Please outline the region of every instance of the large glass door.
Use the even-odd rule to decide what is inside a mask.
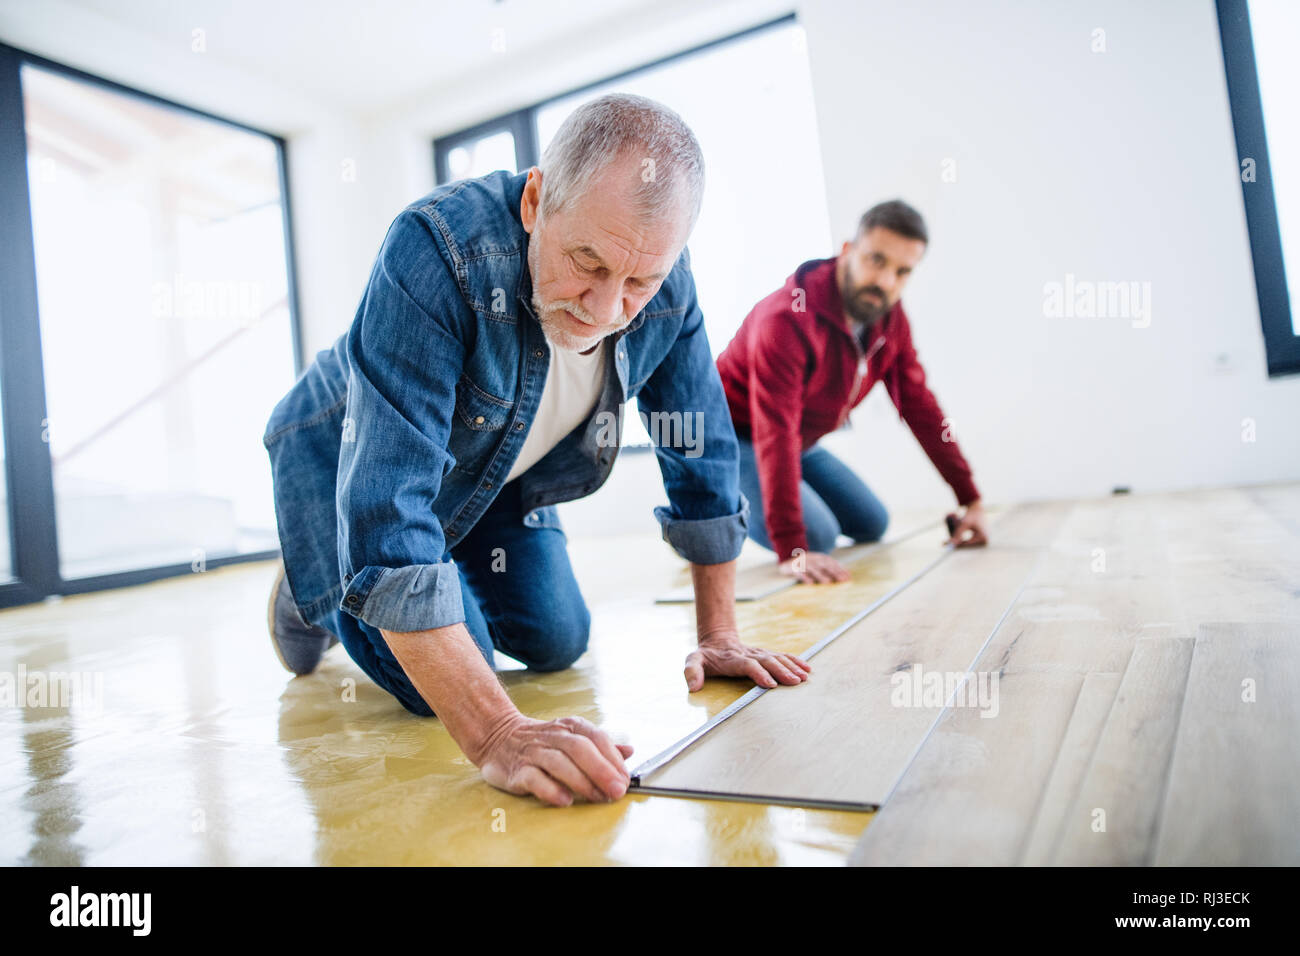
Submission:
[[[47,594],[131,581],[137,572],[192,569],[278,549],[268,460],[260,439],[272,408],[295,380],[298,366],[280,142],[270,136],[151,99],[28,57],[19,65],[19,75],[39,347],[21,360],[38,362],[37,388],[46,411],[40,426],[52,499],[52,533],[45,541],[16,539],[16,547],[58,550],[52,582],[26,582]],[[16,508],[43,507],[39,501],[14,501]]]

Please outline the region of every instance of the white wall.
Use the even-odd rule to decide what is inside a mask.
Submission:
[[[987,499],[999,501],[1104,494],[1117,484],[1143,491],[1300,478],[1300,378],[1268,381],[1213,0],[1097,0],[1071,4],[1008,0],[925,0],[913,3],[807,0],[800,14],[807,31],[831,218],[841,242],[869,204],[898,195],[914,203],[928,218],[932,246],[904,294],[920,355]],[[890,505],[949,504],[952,499],[879,388],[855,416],[855,429],[827,440],[854,462]],[[1150,282],[1150,326],[1121,318],[1049,318],[1044,315],[1044,285],[1067,275],[1093,281]],[[956,159],[957,182],[942,181],[942,162]],[[1254,419],[1257,441],[1243,442],[1243,419]],[[1091,52],[1096,27],[1105,30],[1105,52]]]

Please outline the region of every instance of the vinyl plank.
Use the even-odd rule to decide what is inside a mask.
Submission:
[[[1057,778],[1056,804],[1044,808],[1042,798],[1053,793],[1052,782],[1088,674],[1126,671],[1135,643],[1144,636],[1189,637],[1191,633],[1179,616],[1176,595],[1169,582],[1163,499],[1136,496],[1079,502],[1045,552],[1026,587],[974,667],[977,672],[999,673],[999,714],[996,720],[982,720],[963,709],[946,710],[865,832],[849,862],[855,865],[1014,865],[1025,856],[1036,820],[1052,818],[1070,795],[1065,777]],[[1074,724],[1075,748],[1087,749],[1085,725]],[[1044,853],[1041,842],[1032,852]]]
[[[947,710],[866,830],[849,863],[856,865],[1014,865],[1020,861],[1028,832],[1069,725],[1090,659],[1111,633],[1104,622],[1074,621],[1025,630],[1016,640],[1013,656],[977,662],[975,670],[1001,673],[998,719],[984,721],[967,709]]]
[[[1155,839],[1194,643],[1189,637],[1144,638],[1138,640],[1073,806],[1061,826],[1061,836],[1050,859],[1053,864],[1132,866],[1149,864],[1154,853]]]
[[[1300,538],[1300,484],[1294,483],[1253,486],[1243,490],[1244,494],[1292,535]]]
[[[954,552],[947,560],[828,645],[814,660],[814,678],[803,685],[778,688],[761,696],[642,781],[645,785],[684,793],[760,795],[792,802],[821,800],[877,805],[895,782],[935,720],[953,687],[945,679],[941,690],[925,675],[965,674],[1027,578],[1045,542],[1050,540],[1073,505],[1048,503],[1022,506],[1002,516],[991,530],[992,546]],[[968,687],[961,688],[959,701],[966,701]],[[979,710],[980,697],[969,700]]]
[[[1263,502],[1237,488],[1082,501],[976,668],[1002,667],[1000,719],[980,724],[957,712],[946,713],[863,836],[850,861],[862,864],[933,863],[1150,862],[1156,854],[1154,833],[1183,833],[1181,800],[1194,801],[1195,783],[1181,784],[1173,735],[1181,705],[1179,669],[1202,622],[1238,612],[1248,625],[1264,627],[1298,619],[1300,552],[1296,538],[1273,512],[1295,504],[1295,488],[1282,488]],[[1094,672],[1123,672],[1127,682],[1146,672],[1153,681],[1143,693],[1164,702],[1142,720],[1141,695],[1118,697],[1099,728],[1097,689],[1084,690]],[[1092,841],[1088,809],[1107,806],[1111,837]],[[1274,813],[1291,805],[1290,781],[1268,779]],[[1092,754],[1081,776],[1078,766],[1092,736]],[[1200,856],[1200,863],[1233,858],[1222,853]],[[1134,846],[1124,851],[1124,834],[1134,834]],[[1256,766],[1247,754],[1233,753],[1232,758]],[[1163,858],[1178,858],[1171,842]]]
[[[1021,862],[1027,865],[1046,865],[1050,861],[1072,802],[1081,784],[1122,679],[1122,674],[1110,672],[1090,672],[1084,679],[1030,832]]]
[[[1195,624],[1225,621],[1264,623],[1300,619],[1300,537],[1294,534],[1246,490],[1233,488],[1168,496],[1166,505],[1169,539],[1170,577],[1184,617]]]
[[[1300,865],[1300,748],[1295,741],[1300,721],[1300,623],[1294,620],[1284,622],[1208,623],[1198,629],[1153,862],[1163,866],[1210,865]]]

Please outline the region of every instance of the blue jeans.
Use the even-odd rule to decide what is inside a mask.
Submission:
[[[518,480],[506,484],[494,502],[450,554],[459,571],[466,627],[489,665],[493,665],[494,647],[536,671],[562,670],[573,664],[587,648],[591,617],[569,562],[565,534],[558,528],[525,526]],[[408,711],[420,716],[436,716],[402,669],[379,630],[338,608],[333,615],[332,628],[351,657],[374,682],[394,695]]]
[[[801,455],[802,482],[799,489],[808,548],[814,552],[829,553],[835,546],[838,534],[845,534],[857,542],[879,541],[887,528],[889,517],[885,508],[875,495],[851,469],[828,451],[817,445]],[[748,537],[771,551],[772,547],[766,528],[766,514],[758,515],[764,505],[752,442],[739,438],[739,470],[741,491],[750,501],[753,514],[749,524]]]

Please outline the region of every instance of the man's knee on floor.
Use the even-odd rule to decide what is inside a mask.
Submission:
[[[834,550],[840,530],[838,525],[826,523],[818,523],[806,527],[806,537],[810,551],[818,553],[829,553]]]
[[[406,710],[414,716],[432,718],[436,718],[437,714],[432,709],[427,702],[420,698],[409,699],[398,695],[397,699]]]
[[[872,543],[880,541],[883,537],[890,521],[890,515],[882,509],[878,514],[873,516],[867,524],[848,533],[858,543]]]
[[[591,623],[590,612],[584,603],[576,606],[556,608],[530,622],[512,636],[512,645],[519,652],[507,651],[531,669],[546,672],[563,670],[573,665],[587,650]]]

